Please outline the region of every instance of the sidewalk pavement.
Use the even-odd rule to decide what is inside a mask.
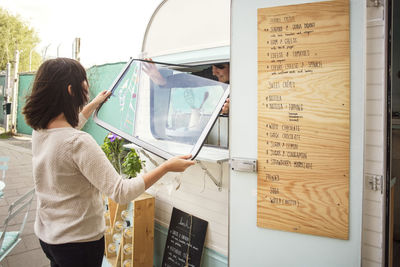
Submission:
[[[34,185],[32,174],[32,164],[31,141],[29,136],[17,136],[7,139],[0,139],[0,156],[10,156],[9,167],[6,173],[5,182],[6,186],[4,190],[4,198],[0,199],[0,226],[7,216],[8,206],[20,196],[29,191]],[[33,227],[36,210],[36,196],[32,203],[27,221],[23,232],[21,236],[22,240],[0,264],[2,267],[21,267],[25,266],[40,267],[51,266],[48,260],[41,249],[38,239],[35,235]]]

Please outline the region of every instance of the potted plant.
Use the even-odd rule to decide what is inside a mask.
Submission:
[[[129,179],[136,177],[138,173],[142,170],[142,166],[144,165],[144,161],[142,161],[134,149],[126,150],[123,146],[125,143],[124,139],[113,133],[109,133],[105,138],[103,143],[101,147],[104,152],[117,172]]]
[[[118,173],[123,177],[128,179],[136,177],[144,165],[144,161],[141,160],[134,149],[128,150],[124,148],[125,140],[113,133],[109,133],[105,138],[101,147],[109,160]],[[110,198],[104,198],[105,202],[105,212],[104,214],[107,227],[105,233],[106,256],[109,257],[115,256],[117,250],[118,252],[118,245],[121,241],[121,235],[117,230],[123,223],[122,213],[129,214],[128,209],[128,204],[118,204]],[[113,240],[115,236],[117,241]]]

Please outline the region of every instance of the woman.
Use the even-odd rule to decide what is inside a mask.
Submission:
[[[101,266],[104,250],[104,239],[103,235],[105,227],[101,194],[108,196],[120,203],[126,203],[136,198],[165,174],[170,171],[179,172],[194,164],[189,155],[172,158],[150,172],[135,179],[121,179],[101,149],[90,135],[75,128],[82,126],[97,107],[110,96],[110,92],[104,91],[99,94],[87,105],[89,89],[85,70],[80,63],[74,60],[65,58],[58,58],[46,61],[42,64],[37,72],[32,89],[32,93],[27,99],[23,112],[27,122],[34,130],[32,136],[33,173],[37,198],[37,210],[34,228],[44,252],[50,260],[52,266]]]

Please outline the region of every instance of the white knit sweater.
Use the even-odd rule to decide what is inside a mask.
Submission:
[[[94,241],[101,238],[105,229],[105,225],[103,213],[104,209],[101,196],[102,193],[120,203],[127,203],[143,193],[145,189],[144,181],[141,175],[134,179],[121,179],[99,146],[89,134],[73,128],[56,128],[32,132],[33,174],[37,198],[37,210],[34,228],[36,235],[43,241],[50,244],[61,244],[65,243]],[[87,120],[81,114],[80,121]]]

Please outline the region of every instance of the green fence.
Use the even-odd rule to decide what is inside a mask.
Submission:
[[[17,116],[17,133],[20,133],[30,135],[32,134],[32,128],[27,125],[25,121],[25,119],[22,113],[22,109],[25,104],[25,100],[27,95],[29,94],[31,86],[33,82],[34,76],[34,74],[30,73],[28,74],[19,74],[18,95]]]
[[[107,90],[112,84],[122,69],[126,64],[125,61],[121,63],[108,64],[104,65],[91,67],[91,68],[87,70],[87,75],[89,83],[90,91],[91,95],[90,96],[92,100],[95,96],[103,90]],[[93,122],[91,117],[82,130],[91,134],[94,138],[98,144],[102,144],[104,139],[108,132]]]
[[[91,99],[103,90],[107,91],[126,63],[124,62],[118,63],[108,64],[92,67],[87,70],[87,74],[90,87],[90,97]],[[24,107],[26,97],[30,92],[34,78],[34,74],[28,73],[30,74],[20,74],[19,77],[18,108],[17,121],[17,132],[19,133],[31,135],[32,129],[26,124],[25,119],[22,113],[23,105]],[[102,144],[107,131],[95,124],[91,118],[90,118],[83,129],[81,129],[91,134],[95,139],[98,144]]]

